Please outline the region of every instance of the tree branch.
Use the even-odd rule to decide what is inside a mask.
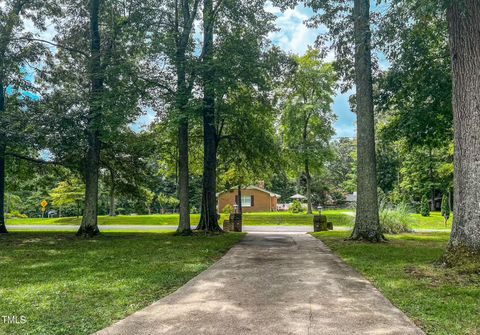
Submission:
[[[81,54],[82,55],[85,57],[89,57],[90,56],[86,53],[80,50],[61,44],[45,40],[36,38],[34,38],[21,37],[16,39],[17,40],[24,40],[32,42],[39,42],[51,45],[69,51]]]
[[[15,157],[13,158],[19,159],[30,162],[38,164],[47,165],[54,165],[65,166],[65,164],[61,162],[55,161],[48,161],[40,159],[25,156],[11,152],[6,152],[5,155],[8,156]]]

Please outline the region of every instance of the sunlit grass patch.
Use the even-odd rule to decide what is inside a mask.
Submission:
[[[88,334],[107,326],[141,308],[172,292],[209,266],[241,239],[244,235],[232,233],[212,237],[201,235],[186,237],[176,236],[172,233],[106,233],[96,238],[88,240],[76,238],[73,234],[45,232],[46,233],[12,233],[0,237],[0,264],[1,274],[0,297],[0,316],[26,316],[27,323],[11,324],[0,323],[0,334],[69,334]]]
[[[389,243],[373,244],[346,240],[349,232],[326,232],[312,234],[324,242],[336,253],[350,265],[362,273],[395,305],[405,312],[421,327],[429,334],[453,335],[458,334],[480,334],[480,323],[478,317],[480,313],[480,275],[473,273],[463,273],[461,269],[449,269],[442,266],[441,262],[449,237],[448,233],[423,233],[392,235],[387,235]]]

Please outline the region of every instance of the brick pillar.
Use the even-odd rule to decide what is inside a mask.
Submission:
[[[233,231],[238,232],[242,232],[242,214],[235,213],[231,213],[230,216],[229,220],[232,225],[233,222]]]
[[[327,217],[324,215],[315,215],[313,219],[314,223],[314,232],[327,231],[328,231],[327,221]]]

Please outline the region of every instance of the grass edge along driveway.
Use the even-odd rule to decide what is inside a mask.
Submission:
[[[443,254],[450,235],[446,233],[422,233],[395,235],[388,235],[390,242],[382,244],[372,244],[345,240],[348,236],[348,232],[325,232],[312,234],[321,240],[347,263],[361,273],[377,287],[391,302],[404,312],[419,326],[428,334],[449,335],[465,334],[472,335],[480,334],[480,322],[478,317],[480,313],[480,269],[444,269],[439,262]]]
[[[0,316],[26,316],[27,322],[23,324],[6,324],[0,321],[0,335],[12,335],[89,334],[113,323],[171,293],[211,265],[243,238],[244,234],[230,233],[212,237],[204,236],[184,237],[176,236],[172,233],[153,233],[134,234],[106,233],[96,238],[87,240],[76,238],[72,233],[14,233],[0,236],[0,267],[2,275],[0,289]]]

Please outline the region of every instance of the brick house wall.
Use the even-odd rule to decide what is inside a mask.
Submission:
[[[242,211],[246,213],[251,212],[265,212],[276,211],[277,207],[277,198],[265,192],[253,189],[242,189],[242,197],[247,196],[253,197],[253,205],[249,207],[242,206]],[[233,206],[237,203],[236,202],[237,190],[233,189],[222,193],[218,195],[218,208],[219,212],[223,212],[224,207],[229,204]]]

